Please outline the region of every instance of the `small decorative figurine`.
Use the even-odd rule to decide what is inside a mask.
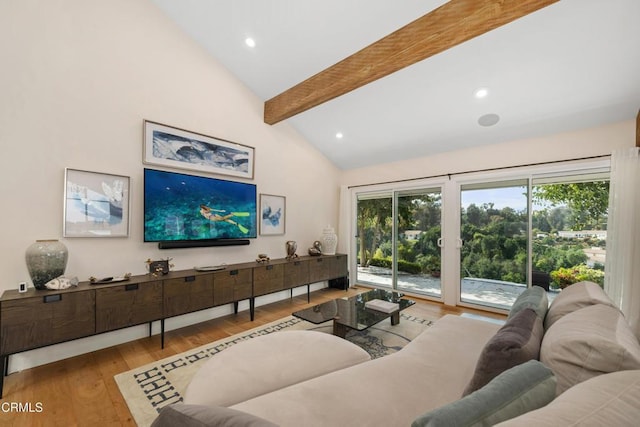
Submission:
[[[65,289],[78,286],[79,281],[77,277],[70,277],[60,276],[53,279],[46,283],[45,286],[47,289],[56,290]]]
[[[258,258],[255,261],[261,264],[263,263],[267,263],[271,260],[270,259],[267,254],[258,254]]]
[[[168,263],[171,261],[171,257],[170,258],[152,261],[151,259],[147,259],[146,264],[147,262],[149,273],[154,277],[160,274],[164,275],[169,273],[170,269],[175,265]]]
[[[318,256],[322,254],[322,245],[320,241],[316,240],[313,244],[313,247],[309,248],[308,251],[309,255],[314,256]]]
[[[290,260],[291,259],[299,257],[296,253],[297,247],[297,243],[294,241],[287,241],[286,244],[286,250],[287,254],[286,259]]]

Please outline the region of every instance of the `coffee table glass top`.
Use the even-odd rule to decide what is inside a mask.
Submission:
[[[302,310],[292,313],[297,317],[315,324],[323,323],[330,320],[334,320],[334,322],[357,330],[363,330],[386,319],[412,305],[415,304],[415,301],[403,299],[404,294],[398,292],[379,289],[375,289],[350,297],[342,298],[330,301]],[[399,310],[392,313],[387,313],[366,308],[365,303],[373,299],[377,299],[399,304]]]

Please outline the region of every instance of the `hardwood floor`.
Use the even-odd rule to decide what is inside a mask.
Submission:
[[[250,321],[248,311],[215,319],[169,332],[165,336],[165,348],[161,349],[159,335],[134,341],[5,376],[3,398],[0,402],[0,426],[136,426],[113,378],[116,374],[270,322],[286,316],[305,307],[348,295],[354,295],[367,289],[362,286],[345,291],[326,288],[311,293],[311,303],[307,303],[306,294],[255,308],[255,321]],[[418,302],[404,312],[420,317],[435,320],[447,314],[474,313],[496,318],[505,318],[499,314],[448,306],[411,297]],[[24,412],[14,410],[19,405]]]

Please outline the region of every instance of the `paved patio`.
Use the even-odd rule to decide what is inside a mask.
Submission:
[[[508,309],[519,295],[526,289],[526,285],[496,280],[471,278],[462,278],[461,301],[478,304],[497,308]],[[435,278],[428,275],[413,275],[399,271],[398,280],[398,288],[408,292],[437,296],[441,296],[441,283],[440,278]],[[387,287],[391,287],[391,270],[379,267],[358,267],[357,277],[360,282]],[[550,302],[557,296],[557,291],[550,290],[548,295]]]

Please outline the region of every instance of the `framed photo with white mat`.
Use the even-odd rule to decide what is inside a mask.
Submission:
[[[260,220],[260,235],[284,235],[286,226],[286,198],[282,196],[266,194],[260,194],[259,198]]]

